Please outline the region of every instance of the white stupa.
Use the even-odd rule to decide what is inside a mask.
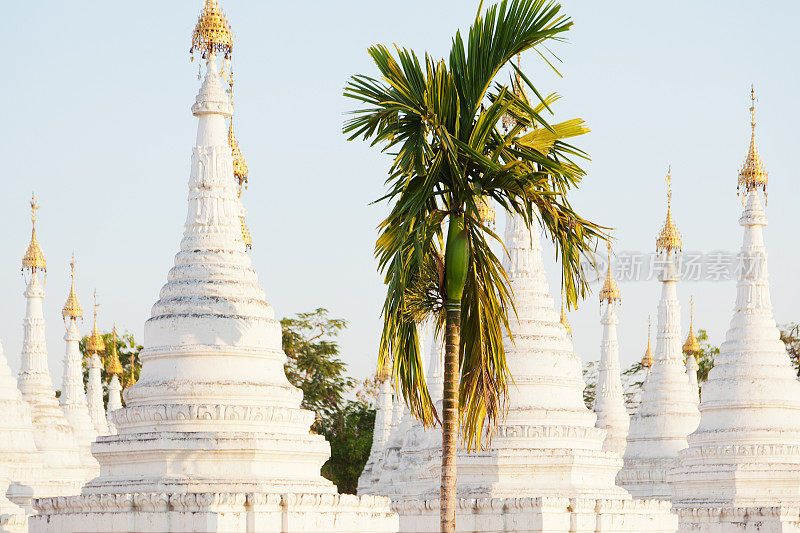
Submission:
[[[112,329],[112,338],[107,360],[106,373],[110,376],[108,387],[108,400],[106,410],[106,416],[108,423],[109,433],[116,433],[116,426],[113,419],[113,412],[123,407],[121,398],[122,386],[120,378],[123,374],[123,369],[118,354],[116,342],[117,336],[115,325]]]
[[[99,354],[105,352],[105,343],[97,328],[97,291],[94,290],[94,317],[92,333],[87,338],[85,348],[89,355],[87,389],[87,404],[90,418],[98,435],[106,435],[110,433],[104,407],[102,379],[102,365]]]
[[[507,417],[498,424],[488,449],[473,453],[459,452],[457,531],[532,531],[565,532],[571,531],[622,532],[676,531],[678,523],[667,502],[633,500],[628,493],[614,484],[614,479],[623,462],[617,453],[603,450],[606,431],[595,426],[596,417],[584,404],[580,358],[574,352],[549,292],[542,263],[539,230],[530,231],[520,216],[508,215],[504,242],[511,257],[504,264],[510,278],[519,320],[511,319],[513,339],[506,337],[504,344],[508,363],[514,381],[509,390]],[[419,478],[419,482],[405,487],[403,498],[395,502],[395,509],[401,514],[401,531],[434,532],[439,530],[439,469],[426,468],[406,475]],[[433,448],[428,452],[434,458],[438,450]]]
[[[100,476],[85,485],[80,496],[35,500],[40,513],[31,519],[31,532],[99,531],[291,532],[396,532],[398,517],[391,512],[389,499],[338,494],[335,486],[319,474],[331,451],[323,436],[309,432],[315,414],[300,408],[302,392],[289,383],[283,368],[286,358],[281,347],[281,328],[252,268],[241,224],[241,208],[226,120],[233,111],[222,83],[216,54],[230,55],[233,39],[227,21],[214,0],[207,0],[194,32],[193,47],[206,58],[206,74],[192,111],[199,120],[189,179],[188,212],[180,250],[145,327],[140,379],[125,391],[126,406],[113,412],[117,435],[100,436],[91,449],[101,465]]]
[[[624,453],[629,425],[629,416],[626,408],[621,376],[617,331],[618,317],[616,311],[621,302],[620,292],[611,272],[611,248],[609,243],[609,254],[607,275],[600,292],[603,334],[601,345],[597,389],[595,395],[594,411],[597,416],[596,427],[607,430],[603,446],[603,450],[614,451],[621,457]]]
[[[32,512],[31,498],[56,495],[67,495],[76,493],[74,481],[55,478],[45,463],[44,455],[36,447],[34,436],[35,430],[31,419],[30,406],[23,400],[0,343],[0,405],[2,412],[0,419],[0,465],[5,465],[11,485],[10,490],[2,489],[1,494],[7,494],[17,504]]]
[[[361,493],[377,494],[377,492],[370,492],[370,488],[379,481],[384,463],[387,444],[392,426],[392,385],[390,376],[387,369],[383,369],[378,378],[380,382],[376,407],[376,414],[373,432],[373,440],[368,459],[359,478],[357,490]]]
[[[739,222],[744,229],[733,317],[728,331],[702,390],[700,427],[688,437],[689,448],[680,453],[681,465],[670,476],[676,506],[679,510],[683,531],[727,533],[743,531],[794,532],[800,530],[800,386],[772,314],[766,250],[762,230],[768,224],[764,209],[767,175],[755,144],[755,98],[752,92],[753,104],[751,109],[753,134],[748,155],[738,179],[745,206]]]
[[[82,459],[90,473],[90,478],[99,473],[99,465],[90,452],[90,445],[98,435],[90,416],[83,381],[82,356],[79,347],[80,335],[77,322],[84,315],[78,299],[75,288],[75,260],[74,255],[70,264],[72,281],[67,300],[62,310],[62,315],[67,330],[64,337],[66,348],[64,363],[61,393],[59,402],[67,419],[72,427],[75,438],[81,450]]]
[[[693,297],[690,301],[690,323],[689,332],[682,348],[683,353],[686,359],[685,365],[691,388],[699,405],[699,395],[698,372],[699,368],[698,357],[702,350],[693,328],[693,316],[694,304]]]
[[[687,446],[686,438],[697,426],[699,419],[696,390],[692,390],[687,374],[681,349],[680,306],[677,296],[678,268],[679,254],[682,244],[671,214],[671,177],[668,172],[667,180],[669,185],[667,217],[657,241],[657,249],[663,260],[663,266],[660,276],[662,290],[658,308],[656,346],[654,357],[643,387],[641,402],[635,415],[631,417],[623,468],[617,476],[617,483],[629,491],[634,497],[648,499],[669,499],[671,494],[666,478],[666,473],[677,464],[679,451]]]
[[[30,405],[32,421],[35,429],[34,436],[37,449],[43,452],[45,461],[51,470],[50,474],[56,479],[71,486],[67,493],[78,493],[81,485],[96,472],[96,466],[88,465],[81,453],[75,434],[56,397],[48,367],[48,362],[43,311],[44,290],[38,276],[46,270],[46,261],[37,241],[36,228],[36,212],[39,208],[33,197],[31,201],[32,215],[32,229],[31,240],[22,261],[22,267],[28,278],[28,283],[24,294],[26,298],[26,312],[23,324],[23,342],[20,372],[18,376],[18,383],[23,399]]]

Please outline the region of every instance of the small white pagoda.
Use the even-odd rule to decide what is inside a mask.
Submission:
[[[79,496],[35,500],[39,514],[30,518],[30,532],[257,532],[396,532],[399,523],[386,498],[337,494],[336,487],[319,473],[331,450],[323,436],[309,432],[315,414],[300,408],[302,392],[291,385],[285,375],[280,323],[276,320],[247,255],[248,239],[242,224],[243,209],[234,172],[234,145],[229,141],[227,120],[234,111],[220,79],[228,73],[233,41],[230,27],[215,0],[206,1],[193,35],[193,47],[206,61],[206,74],[192,110],[199,123],[191,160],[187,217],[180,249],[144,329],[141,373],[138,382],[124,391],[126,406],[111,413],[118,434],[99,437],[91,448],[101,467],[100,475],[84,486]],[[224,55],[222,77],[216,54]]]
[[[697,407],[697,391],[692,389],[686,371],[681,345],[680,304],[677,297],[678,263],[682,242],[671,213],[671,173],[668,173],[668,208],[665,222],[657,239],[657,249],[662,260],[660,279],[662,286],[661,296],[658,307],[656,348],[648,374],[645,380],[639,406],[635,415],[631,417],[623,468],[617,476],[617,483],[637,498],[650,499],[670,499],[671,493],[665,477],[667,472],[676,466],[678,461],[678,452],[687,446],[686,436],[696,428],[699,421],[699,413]]]
[[[99,465],[90,452],[90,446],[98,435],[90,416],[83,381],[82,356],[79,347],[79,342],[81,338],[77,323],[79,319],[83,317],[83,311],[80,305],[75,288],[75,260],[74,255],[70,264],[71,270],[71,287],[65,304],[62,310],[62,315],[67,330],[64,337],[66,348],[64,362],[61,395],[59,401],[64,413],[72,428],[84,462],[92,478],[99,473]]]
[[[20,371],[18,375],[18,385],[23,398],[30,407],[31,418],[35,429],[34,434],[36,448],[41,451],[53,477],[64,485],[64,490],[61,494],[77,494],[83,483],[97,473],[97,464],[81,450],[72,427],[57,399],[49,371],[43,310],[44,289],[38,277],[46,271],[46,261],[37,240],[36,227],[36,212],[39,208],[34,196],[31,200],[32,217],[32,230],[30,242],[22,261],[22,268],[28,280],[25,293],[26,301],[26,313],[23,322],[23,342]]]
[[[700,426],[688,437],[689,447],[680,453],[680,465],[669,477],[674,494],[673,499],[680,515],[681,531],[703,533],[725,533],[757,531],[783,533],[800,531],[800,385],[773,317],[763,228],[768,224],[765,212],[767,173],[757,151],[755,139],[755,96],[751,90],[752,135],[748,155],[739,175],[739,190],[743,196],[744,210],[739,222],[744,229],[733,317],[728,332],[702,389]]]
[[[600,349],[600,357],[597,388],[595,395],[594,411],[597,416],[596,427],[607,430],[603,446],[604,450],[616,452],[621,458],[624,453],[626,445],[626,438],[629,427],[629,416],[626,408],[621,376],[617,331],[618,317],[616,312],[621,303],[621,295],[611,270],[611,247],[609,243],[608,248],[608,271],[599,295],[601,306],[603,333]]]
[[[105,350],[105,343],[97,328],[97,317],[98,313],[97,294],[95,289],[94,294],[94,317],[92,333],[87,337],[85,348],[89,355],[87,391],[87,401],[90,418],[98,435],[106,435],[110,433],[103,401],[102,368],[100,356]]]
[[[670,513],[670,502],[634,500],[613,482],[623,462],[617,453],[603,449],[606,431],[595,426],[596,416],[584,405],[581,360],[574,352],[548,290],[542,259],[538,225],[532,232],[521,217],[508,215],[504,242],[510,255],[504,265],[510,277],[518,318],[510,320],[513,338],[505,337],[504,344],[507,359],[514,381],[509,390],[507,417],[497,425],[488,448],[475,453],[459,452],[457,530],[467,532],[546,531],[551,533],[576,531],[609,532],[673,532],[677,530],[677,517]],[[420,461],[420,467],[403,473],[415,482],[404,484],[402,497],[393,502],[401,518],[401,532],[439,532],[439,469],[436,461],[440,446],[434,438],[426,461]]]

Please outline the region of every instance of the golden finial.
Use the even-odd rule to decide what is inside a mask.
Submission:
[[[195,51],[201,53],[204,59],[209,52],[224,53],[224,58],[230,58],[233,46],[233,41],[231,27],[218,5],[216,0],[206,0],[203,10],[199,16],[198,21],[192,35],[192,44],[189,51],[193,60]]]
[[[62,317],[64,320],[82,318],[83,316],[83,312],[76,294],[75,287],[75,270],[76,260],[73,252],[71,263],[70,261],[71,275],[71,288],[67,299],[62,311]]]
[[[46,271],[46,260],[43,253],[40,248],[37,240],[36,229],[36,211],[41,208],[36,202],[35,196],[33,194],[30,202],[31,210],[31,214],[32,230],[30,243],[22,259],[22,271],[28,270],[32,273],[36,271]]]
[[[651,335],[650,336],[651,328],[651,319],[648,315],[648,325],[647,346],[641,363],[643,367],[651,368],[653,361],[653,356],[651,348],[651,341],[650,343]]]
[[[737,194],[742,193],[744,202],[744,197],[751,191],[761,188],[766,198],[766,189],[768,181],[768,174],[758,152],[755,139],[755,128],[756,124],[755,113],[756,98],[753,85],[751,87],[751,139],[747,157],[739,172],[737,187]]]
[[[685,355],[694,355],[696,358],[702,349],[699,342],[695,335],[693,328],[693,311],[694,309],[693,296],[690,300],[690,329],[686,341],[683,345],[682,350]]]
[[[123,375],[123,369],[118,356],[116,343],[117,341],[117,335],[115,326],[114,324],[112,331],[111,349],[106,366],[106,372],[111,375]]]
[[[477,211],[478,217],[483,224],[493,230],[495,226],[495,210],[491,203],[491,197],[487,195],[481,195],[477,200]]]
[[[93,330],[86,342],[86,350],[93,353],[101,353],[105,351],[105,344],[102,337],[99,333],[97,327],[97,317],[98,313],[97,310],[99,306],[97,302],[97,292],[95,289],[94,294],[94,319]]]
[[[668,187],[667,200],[668,198],[668,208],[665,222],[657,238],[656,244],[656,248],[658,252],[664,251],[668,253],[675,250],[680,251],[682,247],[682,240],[673,220],[671,210],[671,206],[672,190],[671,185],[672,181],[671,176],[671,166],[669,166],[666,179]]]
[[[612,276],[611,257],[612,251],[610,242],[607,242],[608,252],[608,264],[607,275],[603,286],[599,294],[601,304],[606,301],[608,304],[617,303],[621,303],[621,294],[617,285]]]
[[[572,337],[572,329],[566,314],[564,303],[564,294],[562,289],[561,309],[560,322],[565,329],[568,336]]]

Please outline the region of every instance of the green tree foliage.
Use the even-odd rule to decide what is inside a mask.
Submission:
[[[359,477],[369,456],[372,442],[376,411],[371,405],[362,401],[348,401],[343,408],[335,412],[330,419],[322,419],[318,425],[318,432],[326,437],[331,447],[331,458],[322,466],[322,475],[336,484],[340,493],[355,494]]]
[[[319,308],[312,312],[299,313],[293,318],[281,319],[283,349],[287,356],[285,367],[287,377],[292,384],[303,391],[302,407],[314,411],[316,418],[311,430],[326,437],[331,446],[331,458],[323,465],[322,474],[337,485],[339,492],[355,494],[358,478],[368,458],[372,441],[375,412],[374,408],[368,400],[370,392],[360,393],[355,401],[346,399],[345,395],[356,385],[356,381],[346,375],[347,366],[339,357],[340,350],[337,340],[338,335],[347,325],[346,320],[330,318],[326,309]]]
[[[124,389],[135,383],[139,378],[141,367],[139,355],[143,347],[137,343],[133,335],[127,332],[121,334],[117,333],[116,341],[112,332],[108,331],[101,334],[106,348],[106,352],[99,355],[102,364],[101,375],[101,381],[103,388],[104,405],[107,405],[108,397],[108,387],[110,376],[106,371],[107,356],[111,350],[112,342],[116,342],[118,355],[123,368],[123,375],[119,378]],[[79,348],[82,355],[82,365],[84,386],[88,383],[88,368],[91,355],[86,351],[85,347],[88,336],[84,336],[79,342]]]
[[[347,326],[346,320],[329,318],[327,309],[319,308],[312,312],[297,314],[295,318],[285,318],[281,320],[282,332],[282,345],[287,358],[285,366],[286,375],[291,383],[303,391],[303,399],[301,407],[315,412],[316,418],[313,428],[316,431],[323,420],[330,420],[343,406],[343,395],[352,388],[356,381],[346,376],[346,365],[339,357],[339,347],[336,339],[340,331]]]
[[[378,200],[391,203],[391,212],[381,224],[375,252],[387,288],[378,368],[393,361],[392,375],[411,412],[426,425],[442,424],[441,531],[454,532],[456,505],[456,451],[459,438],[468,450],[481,447],[481,439],[504,414],[510,376],[502,341],[514,306],[506,272],[490,244],[500,240],[480,213],[487,201],[523,218],[527,224],[537,217],[560,256],[565,293],[570,306],[587,293],[588,281],[580,260],[592,255],[597,238],[606,238],[603,228],[581,217],[570,205],[566,194],[577,186],[586,173],[573,161],[586,155],[564,140],[588,132],[581,118],[550,125],[544,117],[558,96],[542,97],[522,70],[510,62],[519,54],[535,49],[543,57],[549,43],[562,39],[573,23],[560,12],[560,4],[538,0],[502,0],[484,11],[482,2],[466,37],[459,31],[452,37],[449,58],[441,59],[397,46],[376,45],[367,50],[379,72],[379,76],[353,75],[344,92],[358,104],[343,130],[350,140],[362,138],[392,157],[385,195]],[[432,403],[424,378],[416,324],[431,319],[445,334],[443,405],[441,417]],[[511,88],[500,79],[504,69],[514,71]],[[536,98],[529,100],[523,92],[523,83]],[[511,119],[508,129],[502,126],[504,115]]]
[[[780,337],[786,346],[791,362],[800,378],[800,324],[796,323],[787,323],[779,326],[780,332]]]

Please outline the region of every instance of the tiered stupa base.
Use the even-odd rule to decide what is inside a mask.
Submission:
[[[677,508],[680,522],[679,533],[800,533],[800,507],[794,506],[776,506],[771,507],[722,507],[700,508]]]
[[[480,498],[459,500],[456,519],[456,532],[461,533],[487,532],[544,533],[620,533],[627,532],[674,533],[678,527],[678,517],[670,512],[670,502],[613,499],[539,497],[535,498]],[[438,533],[440,529],[438,500],[403,501],[396,504],[395,509],[400,515],[400,530],[406,533]]]
[[[65,533],[103,533],[116,532],[161,533],[166,531],[203,533],[234,532],[282,533],[287,532],[325,532],[383,533],[398,530],[398,516],[391,511],[388,499],[377,497],[328,494],[286,494],[263,492],[238,493],[234,492],[201,492],[197,493],[153,492],[154,493],[91,494],[37,500],[37,507],[41,513],[30,518],[30,533],[59,531]]]

